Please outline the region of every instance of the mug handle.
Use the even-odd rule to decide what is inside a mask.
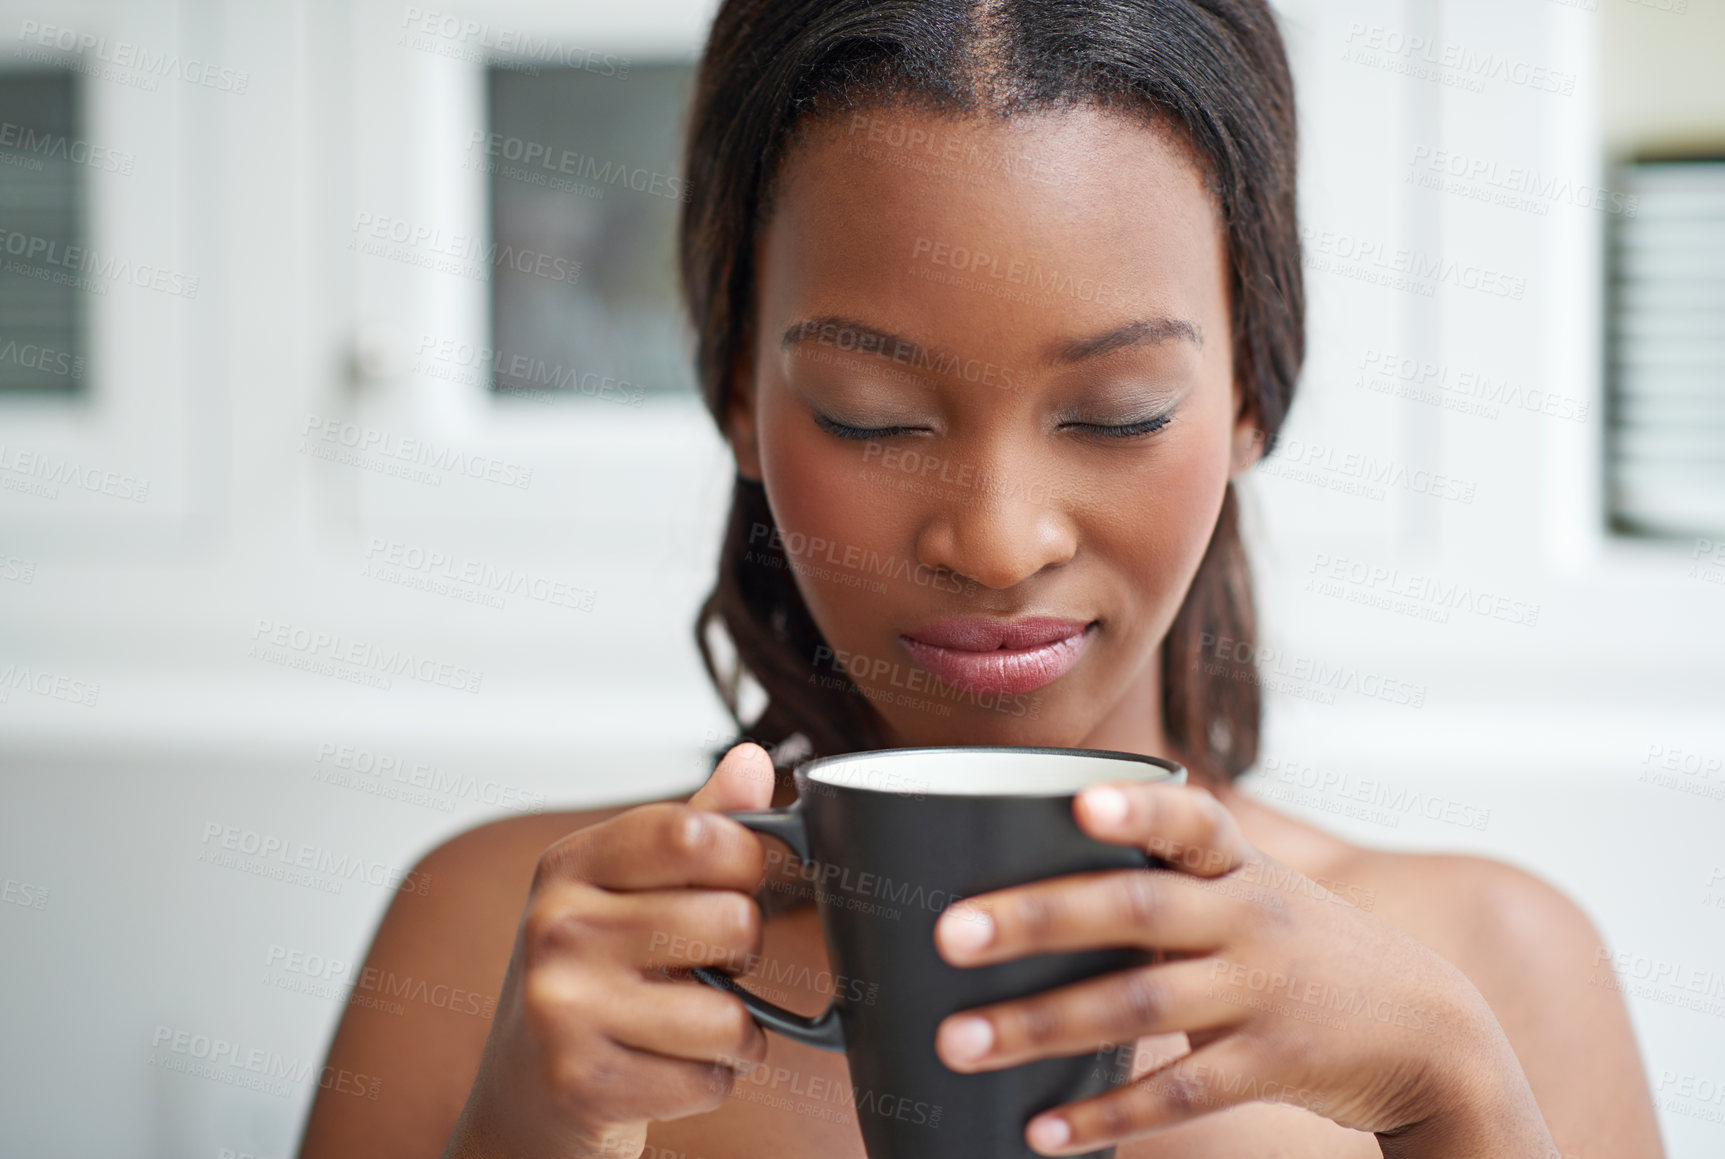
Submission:
[[[758,1024],[796,1041],[824,1050],[843,1053],[845,1045],[836,999],[818,1016],[811,1018],[788,1011],[744,989],[729,975],[711,966],[692,969],[693,976],[705,984],[737,995]],[[730,811],[725,814],[752,830],[782,839],[804,862],[809,859],[808,842],[801,805],[799,801],[779,809]]]

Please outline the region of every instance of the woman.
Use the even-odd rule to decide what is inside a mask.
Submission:
[[[420,1002],[398,1015],[350,1006],[328,1064],[381,1079],[375,1100],[322,1092],[308,1123],[303,1156],[861,1156],[843,1058],[764,1035],[734,997],[688,978],[693,965],[727,965],[764,994],[812,1014],[837,987],[812,912],[785,885],[786,864],[720,811],[788,802],[791,753],[966,743],[1096,747],[1179,757],[1193,783],[1086,793],[1076,815],[1096,838],[1156,850],[1176,866],[1051,880],[964,903],[936,928],[941,953],[956,966],[1126,941],[1169,952],[1158,964],[947,1019],[935,1046],[949,1067],[970,1071],[1087,1052],[1136,1072],[1111,1093],[1037,1116],[1026,1138],[1042,1154],[1077,1154],[1118,1142],[1118,1156],[1657,1156],[1661,1148],[1633,1036],[1617,994],[1592,980],[1599,938],[1573,904],[1529,876],[1490,861],[1362,850],[1276,813],[1232,788],[1257,755],[1259,703],[1248,656],[1254,623],[1231,483],[1275,443],[1303,356],[1292,89],[1280,37],[1262,0],[731,0],[718,15],[701,69],[689,138],[681,262],[706,401],[734,450],[738,477],[718,583],[697,627],[704,656],[735,715],[743,672],[766,694],[766,707],[689,801],[509,820],[460,835],[424,860],[430,891],[397,899],[382,923],[367,966],[497,998],[494,1018]],[[718,624],[737,662],[719,662],[708,643]],[[1321,995],[1358,997],[1340,1018]]]

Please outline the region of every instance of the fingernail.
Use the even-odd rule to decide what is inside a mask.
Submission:
[[[956,907],[948,910],[941,920],[942,930],[941,937],[949,950],[961,954],[970,954],[982,949],[992,941],[994,934],[992,919],[985,911],[972,907]]]
[[[1105,825],[1117,825],[1124,821],[1129,811],[1129,804],[1125,794],[1118,789],[1111,786],[1094,786],[1084,790],[1084,800],[1086,809],[1094,820]]]
[[[1057,1117],[1045,1117],[1034,1120],[1029,1127],[1029,1138],[1033,1146],[1046,1149],[1065,1146],[1071,1138],[1071,1128],[1065,1120]]]
[[[964,1017],[948,1023],[942,1031],[944,1053],[957,1061],[968,1062],[981,1058],[992,1048],[994,1037],[992,1026],[986,1019],[975,1017]]]

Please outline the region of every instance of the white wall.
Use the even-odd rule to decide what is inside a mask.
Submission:
[[[1715,0],[1652,0],[1642,3],[1603,3],[1599,12],[1604,50],[1602,125],[1608,151],[1613,157],[1626,156],[1638,149],[1698,149],[1718,154],[1725,131],[1725,87],[1718,80],[1718,49],[1725,40],[1725,5]]]
[[[459,146],[478,115],[476,69],[401,29],[404,7],[152,1],[0,6],[0,67],[27,19],[182,50],[247,77],[244,93],[162,79],[153,92],[111,74],[91,78],[92,136],[138,155],[137,172],[92,177],[98,243],[202,278],[194,300],[118,287],[95,307],[96,403],[86,411],[0,415],[6,440],[154,480],[149,502],[0,492],[0,553],[32,564],[32,583],[0,580],[0,669],[10,662],[99,689],[92,707],[12,689],[0,704],[0,878],[32,886],[42,908],[0,902],[0,1116],[9,1150],[40,1156],[290,1154],[312,1089],[259,1093],[150,1064],[160,1026],[258,1047],[316,1070],[340,1011],[339,1002],[266,982],[271,946],[354,960],[389,895],[360,880],[339,893],[204,862],[211,825],[402,871],[438,840],[489,815],[489,801],[592,805],[693,785],[699,749],[724,727],[687,628],[706,581],[730,467],[694,403],[505,420],[411,367],[420,335],[481,335],[479,285],[348,249],[357,213],[387,214],[460,232],[480,213]],[[1494,205],[1486,183],[1430,188],[1408,179],[1444,151],[1597,185],[1604,97],[1623,86],[1616,60],[1651,59],[1633,89],[1666,93],[1603,117],[1615,147],[1671,111],[1718,107],[1725,81],[1685,79],[1665,41],[1699,44],[1717,32],[1718,0],[1692,0],[1687,15],[1552,0],[1289,0],[1285,7],[1303,102],[1311,362],[1286,436],[1294,460],[1273,467],[1252,488],[1268,668],[1292,676],[1275,684],[1260,791],[1374,845],[1457,849],[1503,858],[1549,877],[1582,901],[1617,950],[1713,976],[1725,971],[1725,588],[1694,568],[1699,543],[1626,544],[1604,535],[1600,513],[1599,239],[1605,215],[1562,200]],[[1695,1013],[1668,986],[1630,1000],[1674,1157],[1720,1154],[1725,1128],[1674,1097],[1684,1075],[1725,1082],[1725,1002]],[[485,452],[535,471],[527,490],[449,477],[433,488],[314,459],[302,450],[309,415]],[[696,3],[648,12],[594,3],[442,6],[640,59],[694,48],[702,30]],[[481,676],[479,693],[403,679],[372,689],[256,659],[259,621],[404,649]],[[361,573],[389,540],[496,568],[516,567],[596,593],[592,612],[517,596],[498,611]],[[1487,76],[1480,89],[1407,75],[1414,37],[1541,68],[1569,93]],[[1353,566],[1423,577],[1506,600],[1511,619],[1412,600],[1412,613],[1359,603]],[[1518,299],[1453,284],[1388,289],[1346,243],[1455,263],[1451,276],[1524,283]],[[325,776],[343,745],[461,778],[473,797],[387,798],[393,774]],[[1465,371],[1587,405],[1585,420],[1499,403],[1475,414]],[[1367,365],[1369,351],[1448,368],[1437,403],[1397,395],[1398,380]],[[1359,453],[1391,472],[1381,496],[1339,489]],[[1471,502],[1433,498],[1398,480],[1458,479]],[[1680,766],[1667,782],[1645,779],[1669,755]]]

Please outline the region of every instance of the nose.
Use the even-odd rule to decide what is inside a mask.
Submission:
[[[1045,568],[1068,562],[1076,553],[1079,538],[1073,520],[1056,501],[1058,489],[1050,483],[1018,482],[1001,479],[964,491],[943,503],[919,528],[915,545],[919,562],[932,569],[945,568],[988,588],[1005,590],[1027,580]]]

